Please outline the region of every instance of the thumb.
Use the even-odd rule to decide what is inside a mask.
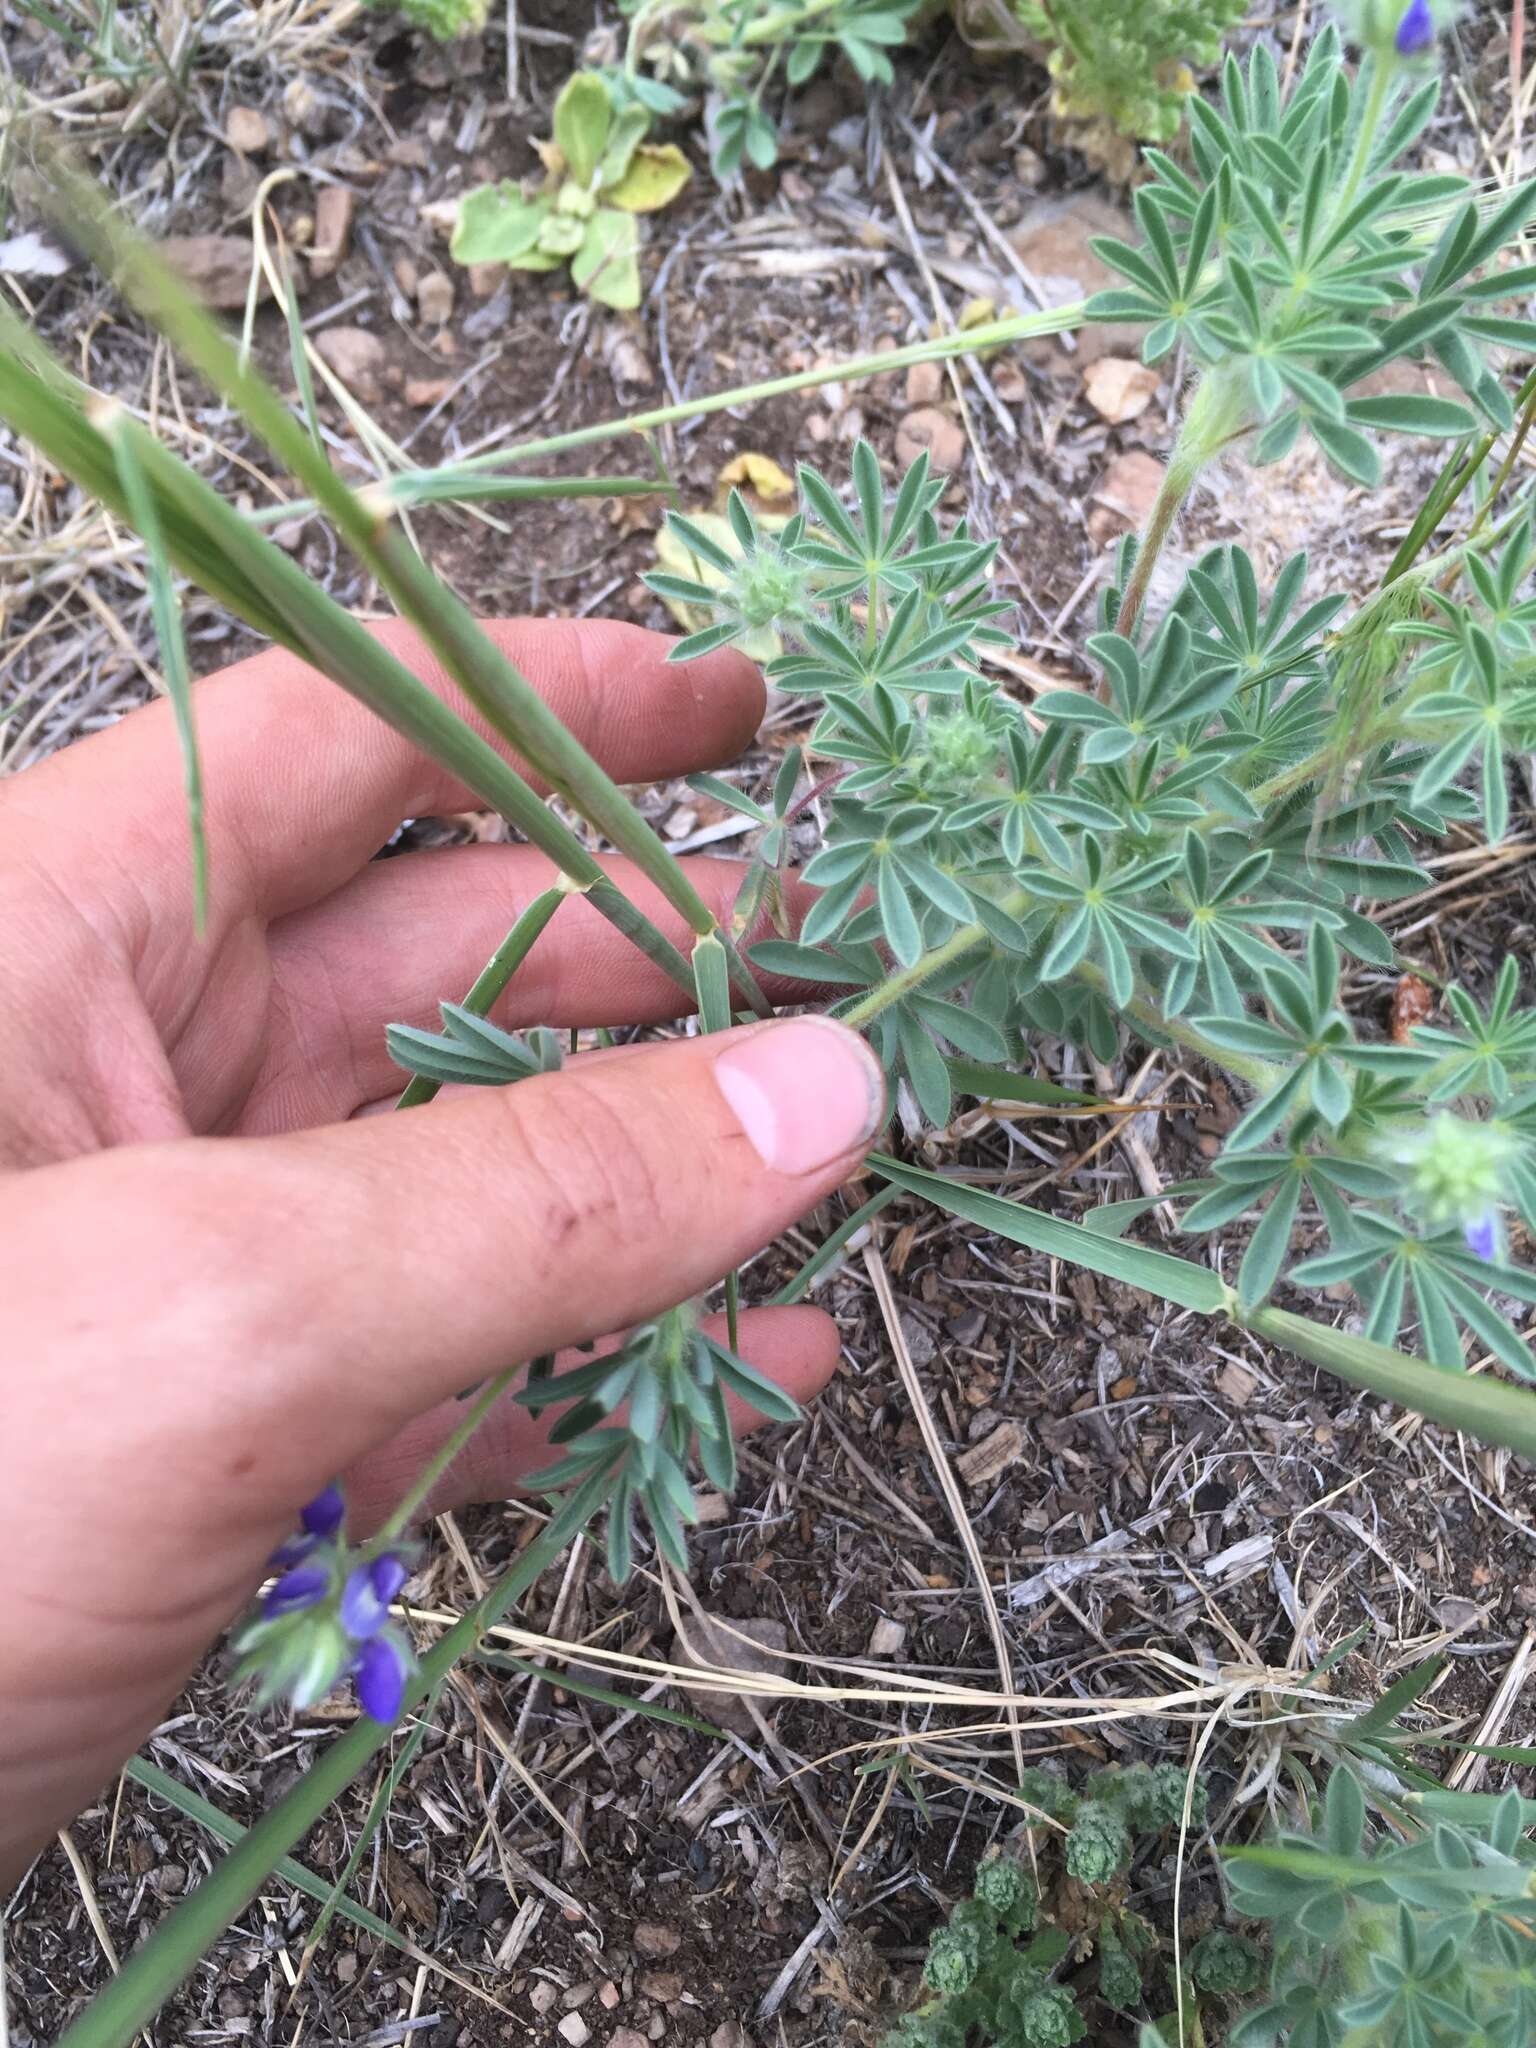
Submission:
[[[502,1090],[479,1090],[402,1114],[271,1139],[194,1140],[123,1149],[21,1177],[11,1225],[11,1271],[30,1275],[38,1330],[95,1332],[95,1340],[29,1382],[52,1410],[71,1380],[75,1470],[105,1491],[143,1490],[145,1436],[157,1439],[159,1470],[199,1473],[212,1484],[226,1532],[290,1508],[440,1398],[517,1362],[639,1322],[712,1284],[836,1188],[883,1120],[883,1082],[876,1059],[851,1031],[810,1015],[588,1061]],[[46,1214],[62,1197],[77,1240],[111,1247],[105,1262],[48,1278]],[[125,1432],[123,1397],[145,1404]],[[112,1398],[87,1383],[110,1373]]]

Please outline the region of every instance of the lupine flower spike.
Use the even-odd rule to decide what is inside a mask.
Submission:
[[[398,1717],[415,1658],[408,1640],[389,1620],[389,1610],[411,1570],[405,1555],[392,1549],[371,1555],[351,1549],[344,1540],[345,1500],[333,1483],[300,1510],[300,1529],[275,1552],[268,1563],[277,1576],[265,1594],[258,1617],[236,1638],[240,1679],[254,1681],[258,1706],[283,1698],[296,1709],[309,1706],[351,1675],[361,1704],[371,1717],[389,1724]]]
[[[1402,1200],[1411,1213],[1432,1228],[1457,1227],[1468,1249],[1480,1260],[1493,1262],[1502,1256],[1503,1240],[1500,1212],[1507,1195],[1506,1178],[1518,1144],[1498,1123],[1479,1122],[1443,1111],[1429,1118],[1421,1127],[1387,1144],[1383,1156],[1403,1171]]]
[[[1429,0],[1412,0],[1400,19],[1394,45],[1399,56],[1410,57],[1422,55],[1433,46],[1435,39],[1435,24]]]

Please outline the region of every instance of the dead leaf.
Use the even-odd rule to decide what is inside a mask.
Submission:
[[[1393,1043],[1401,1046],[1412,1044],[1412,1031],[1429,1018],[1435,1007],[1435,996],[1427,984],[1419,977],[1411,973],[1404,973],[1396,985],[1391,1004],[1390,1030]]]
[[[794,498],[795,483],[782,467],[770,457],[755,451],[744,451],[727,462],[719,473],[718,483],[722,497],[733,488],[740,489],[755,509],[769,507]]]
[[[402,1908],[407,1918],[426,1930],[435,1928],[437,1921],[437,1904],[433,1890],[412,1866],[396,1851],[386,1848],[384,1852],[384,1866],[386,1889],[393,1902]]]

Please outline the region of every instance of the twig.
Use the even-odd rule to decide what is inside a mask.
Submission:
[[[865,1249],[864,1259],[903,1383],[950,1512],[977,1583],[997,1661],[1016,1768],[1022,1780],[1025,1764],[1018,1710],[1013,1701],[1014,1679],[1011,1658],[994,1592],[977,1538],[910,1355],[885,1263],[873,1243]]]
[[[912,258],[923,278],[941,331],[956,332],[956,326],[924,251],[893,165],[888,158],[885,167],[888,190]],[[989,487],[996,487],[996,479],[977,433],[956,363],[950,359],[946,368],[982,478]],[[1011,417],[997,402],[975,356],[967,355],[964,359],[967,367],[990,395],[1006,423],[1010,438],[1017,438],[1017,429]]]
[[[957,194],[985,239],[998,253],[1031,295],[1040,310],[1047,310],[1049,303],[1043,287],[1009,241],[953,171],[938,155],[931,145],[905,116],[897,116],[909,140],[939,177]],[[1066,332],[1059,339],[1065,353],[1075,353],[1077,348],[1076,336]]]

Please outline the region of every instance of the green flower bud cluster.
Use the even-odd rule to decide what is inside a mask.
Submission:
[[[912,765],[920,782],[933,792],[962,797],[980,793],[982,787],[997,774],[1000,740],[993,722],[965,710],[929,718]]]
[[[743,558],[732,574],[725,599],[749,631],[805,619],[809,610],[809,579],[805,568],[764,538]]]
[[[1065,1849],[1065,1864],[1070,1875],[1089,1885],[1107,1885],[1128,1867],[1132,1850],[1132,1836],[1126,1821],[1116,1806],[1092,1799],[1082,1806],[1068,1834]]]
[[[1188,1963],[1190,1973],[1199,1988],[1218,1995],[1246,1996],[1257,1988],[1263,1973],[1263,1953],[1257,1944],[1247,1937],[1227,1930],[1215,1929],[1203,1936],[1190,1953]]]
[[[1431,1228],[1459,1227],[1471,1248],[1485,1259],[1495,1254],[1498,1212],[1506,1196],[1508,1171],[1521,1150],[1518,1140],[1502,1126],[1440,1111],[1415,1126],[1398,1126],[1382,1144],[1383,1156],[1404,1174],[1403,1194],[1406,1207]]]

